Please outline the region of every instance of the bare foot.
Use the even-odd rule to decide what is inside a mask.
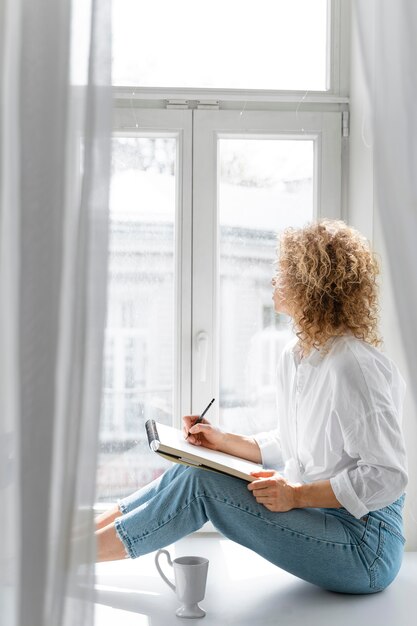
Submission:
[[[116,518],[122,515],[120,510],[117,506],[108,510],[96,517],[95,522],[96,527],[96,531],[97,531],[107,526],[113,522]]]
[[[95,534],[97,542],[97,562],[120,560],[128,558],[124,545],[117,535],[113,522],[105,527],[98,530]]]

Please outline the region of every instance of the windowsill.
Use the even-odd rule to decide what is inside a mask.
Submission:
[[[251,626],[255,624],[260,626],[308,624],[324,626],[336,623],[340,626],[350,626],[354,623],[378,622],[378,626],[409,626],[414,604],[415,584],[417,577],[417,553],[406,553],[401,571],[394,583],[384,592],[367,596],[356,596],[331,593],[300,580],[274,566],[253,552],[218,535],[195,534],[168,547],[172,558],[185,554],[205,556],[210,560],[205,600],[200,603],[207,613],[203,626]],[[156,571],[153,552],[138,559],[99,564],[96,568],[96,626],[111,626],[119,622],[126,626],[165,626],[176,623],[175,611],[179,605],[175,595],[161,579]],[[167,563],[162,560],[161,565],[168,576],[172,578]]]

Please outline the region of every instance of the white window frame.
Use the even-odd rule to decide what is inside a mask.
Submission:
[[[341,189],[341,166],[342,144],[341,130],[342,118],[341,113],[319,113],[309,112],[297,113],[282,111],[246,111],[242,114],[238,111],[205,111],[196,110],[194,116],[193,174],[193,351],[192,410],[198,413],[210,397],[219,398],[219,278],[218,175],[218,138],[243,138],[248,136],[253,138],[314,139],[314,218],[325,217],[340,219],[342,214]],[[198,354],[198,340],[202,332],[207,338],[207,363],[205,380],[201,380],[201,365]]]
[[[342,216],[342,115],[340,106],[332,104],[330,109],[320,106],[320,110],[300,111],[298,107],[294,110],[272,110],[266,106],[263,110],[245,110],[244,103],[235,103],[239,106],[230,110],[193,110],[189,109],[169,110],[158,108],[159,104],[141,101],[124,102],[114,110],[114,136],[135,137],[153,136],[175,137],[177,141],[176,176],[176,209],[175,246],[176,266],[175,303],[174,374],[180,383],[175,385],[173,423],[179,428],[182,415],[199,411],[209,397],[218,397],[219,338],[218,299],[219,287],[218,264],[218,159],[218,138],[240,138],[249,133],[251,137],[306,138],[315,140],[314,203],[314,214],[337,218]],[[205,381],[200,381],[197,337],[200,330],[206,330],[208,339],[207,376]],[[95,510],[100,511],[109,508],[104,504],[98,504]],[[206,525],[204,531],[214,529]],[[208,265],[203,259],[212,259]],[[219,414],[213,411],[211,419]],[[211,294],[206,288],[211,284]]]
[[[176,168],[177,175],[175,244],[176,270],[174,327],[177,331],[174,340],[174,373],[179,382],[175,387],[173,414],[173,424],[180,428],[181,415],[199,412],[208,398],[219,397],[218,370],[219,347],[218,296],[217,153],[218,138],[237,138],[247,136],[262,138],[271,137],[290,139],[311,139],[315,140],[314,203],[314,216],[342,217],[342,113],[337,111],[319,112],[314,111],[240,110],[172,110],[136,107],[132,103],[128,106],[116,107],[114,118],[114,136],[153,136],[176,137],[178,141]],[[207,374],[205,380],[201,380],[201,363],[198,340],[202,331],[207,336]]]
[[[115,100],[137,100],[153,104],[159,106],[168,100],[179,100],[202,102],[211,101],[227,103],[242,102],[270,103],[274,102],[297,103],[335,103],[343,104],[348,102],[349,89],[350,47],[350,0],[328,0],[328,5],[327,72],[327,82],[326,89],[321,91],[303,90],[224,89],[204,88],[176,88],[129,86],[117,86],[113,88]]]
[[[158,89],[135,87],[114,87],[113,91],[115,107],[114,116],[114,135],[133,137],[159,133],[165,137],[170,136],[178,138],[176,170],[177,174],[175,248],[176,261],[175,310],[175,327],[179,330],[174,340],[175,368],[178,383],[174,395],[174,424],[180,426],[181,415],[202,409],[200,397],[212,397],[211,393],[201,387],[192,394],[192,383],[196,384],[197,376],[195,370],[197,366],[195,336],[203,322],[198,320],[198,311],[191,311],[193,288],[198,289],[198,273],[193,276],[192,256],[199,243],[192,231],[193,224],[192,203],[198,201],[198,192],[187,182],[193,179],[193,128],[192,109],[208,106],[216,106],[221,109],[219,119],[225,119],[222,111],[226,109],[246,115],[255,109],[260,118],[273,109],[303,119],[303,129],[313,134],[323,132],[323,128],[315,124],[309,126],[303,114],[327,117],[329,113],[334,115],[334,134],[338,125],[338,135],[333,146],[326,140],[321,145],[321,170],[323,176],[332,153],[339,170],[336,176],[340,191],[330,192],[325,181],[321,191],[326,207],[333,193],[336,200],[334,217],[343,216],[346,185],[346,173],[340,171],[342,164],[347,162],[346,153],[347,139],[340,139],[341,127],[340,120],[341,112],[349,109],[349,70],[350,0],[328,0],[330,12],[327,63],[328,84],[326,91],[313,92],[308,91],[209,89]],[[212,207],[217,205],[217,199],[213,198],[217,175],[212,166],[210,175],[213,184],[210,203]],[[217,332],[216,304],[211,310],[210,333]],[[217,272],[217,255],[216,251],[210,271],[213,278]],[[217,393],[214,382],[217,378],[217,372],[213,372],[210,383],[213,393]],[[215,228],[216,212],[212,210],[208,221],[212,220],[210,228]],[[107,508],[108,504],[96,504],[97,511]],[[179,110],[167,110],[175,100]],[[211,350],[218,356],[218,346],[212,345]],[[192,327],[192,314],[197,316]],[[225,128],[213,132],[228,132]],[[210,243],[217,246],[217,238]]]
[[[285,135],[287,139],[298,135],[302,127],[306,136],[317,137],[317,179],[321,198],[316,197],[316,207],[322,205],[324,215],[339,217],[345,215],[346,175],[341,169],[346,160],[347,139],[341,138],[341,116],[349,107],[349,62],[350,16],[349,0],[328,0],[330,10],[328,48],[328,83],[326,91],[176,89],[129,87],[114,87],[114,136],[153,136],[176,137],[178,141],[176,168],[177,173],[175,247],[176,263],[175,308],[174,371],[179,381],[174,396],[174,425],[179,426],[182,414],[199,411],[206,398],[218,397],[218,371],[214,368],[203,385],[198,384],[198,366],[196,336],[200,329],[209,328],[208,359],[218,363],[218,346],[214,340],[218,334],[217,293],[217,248],[218,244],[217,223],[217,155],[217,137],[239,136],[239,129],[233,119],[251,121],[251,132],[257,132],[262,136],[269,133]],[[213,255],[209,272],[216,301],[208,304],[208,321],[200,313],[201,304],[191,310],[190,304],[201,286],[201,269],[196,258],[193,270],[193,254],[209,244],[212,251],[205,250],[205,254]],[[193,156],[193,123],[197,121],[194,133],[206,133],[204,144],[214,157],[208,171],[197,165],[197,154]],[[207,232],[195,223],[193,234],[193,203],[206,222]],[[272,111],[281,117],[280,130],[263,123]],[[212,107],[220,109],[216,111],[198,110]],[[204,131],[201,123],[204,119],[207,123]],[[107,505],[97,505],[101,509]]]
[[[329,83],[326,92],[329,95],[345,97],[349,96],[350,40],[350,0],[328,0],[329,11],[328,32],[328,67],[327,74]]]
[[[191,309],[190,304],[192,296],[191,272],[192,268],[191,248],[192,234],[192,189],[191,185],[192,155],[192,112],[188,110],[141,109],[119,107],[114,110],[114,137],[174,137],[177,141],[176,161],[175,168],[176,173],[175,243],[174,327],[176,331],[174,335],[174,375],[179,381],[178,385],[174,382],[174,401],[173,406],[174,424],[179,427],[181,415],[191,412]]]

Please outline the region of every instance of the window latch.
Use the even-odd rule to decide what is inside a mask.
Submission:
[[[166,101],[166,108],[169,109],[188,109],[189,107],[189,102],[188,100],[178,99],[171,99]]]

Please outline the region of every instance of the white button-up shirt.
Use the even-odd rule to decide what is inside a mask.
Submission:
[[[306,483],[329,479],[337,500],[357,518],[390,504],[402,494],[407,484],[407,465],[405,448],[401,427],[401,421],[405,384],[396,366],[388,357],[372,346],[349,335],[330,339],[327,353],[313,349],[307,357],[300,359],[298,341],[292,341],[283,351],[277,371],[277,399],[279,428],[275,431],[261,433],[255,436],[261,451],[264,468],[279,469],[290,482]]]

